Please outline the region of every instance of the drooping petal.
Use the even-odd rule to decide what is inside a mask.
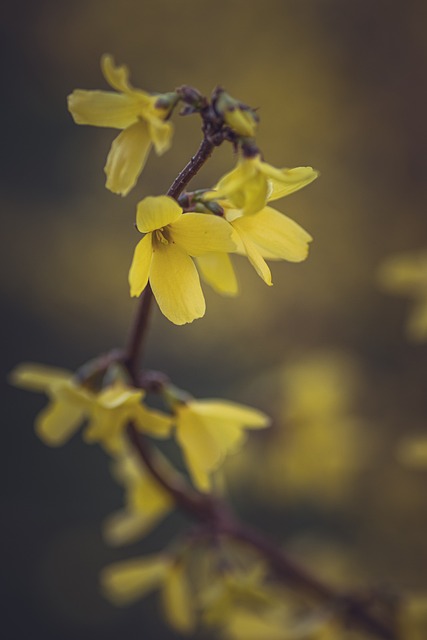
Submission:
[[[197,258],[196,263],[203,280],[211,286],[216,291],[224,295],[235,296],[238,292],[238,283],[232,263],[229,256],[225,253],[217,253],[211,252]]]
[[[234,169],[222,177],[215,187],[216,193],[216,197],[228,197],[229,195],[240,191],[247,181],[251,179],[256,173],[256,168],[252,160],[241,160]]]
[[[115,455],[122,454],[124,447],[124,431],[127,421],[127,415],[125,411],[100,409],[98,406],[92,413],[91,418],[83,433],[83,441],[89,444],[97,442],[111,454]]]
[[[120,92],[129,93],[133,90],[129,82],[129,70],[126,65],[116,66],[113,57],[108,54],[104,54],[101,58],[101,70],[107,82],[115,89]]]
[[[84,409],[80,406],[76,406],[60,397],[53,399],[45,409],[38,414],[35,424],[35,430],[40,439],[46,444],[53,447],[61,446],[68,441],[81,425],[85,415]]]
[[[146,233],[160,229],[178,220],[182,214],[182,209],[174,199],[168,196],[158,196],[156,197],[148,196],[138,203],[137,210],[137,228],[142,233]]]
[[[148,233],[136,246],[129,274],[130,295],[133,297],[138,297],[145,288],[148,282],[152,259],[153,252],[152,245],[152,234]]]
[[[197,414],[206,418],[211,418],[218,421],[231,422],[235,422],[246,428],[255,428],[255,429],[268,427],[270,423],[270,419],[267,415],[260,411],[251,407],[237,403],[218,399],[201,399],[191,404],[193,409]]]
[[[108,598],[116,604],[121,605],[128,604],[139,598],[143,597],[148,593],[161,585],[169,569],[170,564],[170,560],[162,554],[148,557],[139,558],[113,564],[105,568],[101,574],[101,585]]]
[[[163,514],[168,510],[146,513],[135,512],[124,509],[109,516],[104,523],[103,530],[104,537],[107,543],[112,546],[119,546],[133,543],[145,536],[153,529],[163,516]]]
[[[172,322],[179,325],[191,322],[195,319],[202,317],[205,312],[205,302],[197,270],[191,258],[180,248],[174,244],[163,245],[159,242],[154,246],[150,277],[150,282],[154,295],[162,313]]]
[[[250,262],[258,274],[268,286],[272,286],[271,272],[260,252],[252,241],[249,234],[245,233],[245,229],[236,226],[236,220],[233,225],[240,236],[247,256]]]
[[[141,111],[141,106],[136,97],[131,95],[127,95],[104,91],[97,91],[75,90],[72,94],[68,96],[68,108],[74,120],[77,124],[124,129],[137,122]]]
[[[113,141],[106,163],[104,170],[107,177],[106,184],[106,188],[115,193],[124,196],[134,187],[141,172],[145,164],[151,146],[151,142],[147,122],[140,120],[121,132],[117,138]]]
[[[183,215],[175,222],[170,225],[169,229],[172,240],[179,246],[192,256],[199,256],[211,251],[216,252],[225,252],[232,251],[237,247],[231,238],[232,234],[232,228],[228,222],[221,218],[213,215],[196,213],[188,213]]]
[[[203,419],[194,414],[188,406],[178,409],[177,421],[176,438],[182,450],[190,473],[194,483],[201,491],[210,491],[210,480],[209,476],[212,470],[218,466],[221,460],[221,451],[209,430],[204,427]]]
[[[170,625],[180,633],[187,634],[191,632],[195,626],[195,607],[194,605],[195,597],[191,594],[188,580],[185,573],[185,568],[182,563],[174,563],[168,572],[163,585],[162,594],[162,602],[165,615]]]
[[[142,405],[138,405],[132,412],[132,417],[136,427],[141,431],[149,434],[157,438],[167,438],[170,434],[172,423],[172,418],[157,410],[146,407]]]
[[[116,383],[107,387],[100,392],[97,397],[97,402],[103,407],[107,409],[114,409],[122,406],[126,404],[137,404],[144,397],[145,392],[139,389],[132,388],[120,383]]]
[[[296,262],[304,260],[308,254],[308,243],[313,239],[307,232],[294,221],[270,207],[265,207],[263,210],[253,216],[247,216],[236,219],[233,223],[234,228],[244,237],[248,238],[258,246],[267,252],[278,257],[289,261]]]
[[[298,167],[290,169],[278,169],[266,163],[261,163],[264,173],[270,178],[270,187],[271,191],[268,197],[268,202],[273,201],[291,194],[313,182],[319,176],[319,172],[310,167]]]
[[[171,122],[165,122],[158,118],[155,120],[152,119],[148,121],[148,125],[151,139],[154,145],[157,154],[161,155],[167,151],[171,146],[173,131],[173,126]]]
[[[13,369],[10,375],[10,381],[13,385],[34,391],[45,392],[50,389],[62,384],[67,383],[72,379],[72,374],[68,371],[57,368],[31,363],[23,363]]]

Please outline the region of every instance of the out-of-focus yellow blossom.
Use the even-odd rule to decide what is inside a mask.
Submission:
[[[47,407],[38,414],[35,423],[35,429],[37,434],[44,443],[50,446],[59,446],[67,442],[78,429],[88,414],[88,410],[92,401],[92,394],[77,384],[71,372],[56,368],[30,363],[20,365],[13,370],[10,377],[12,384],[32,391],[47,393],[50,401]]]
[[[137,206],[137,227],[140,232],[146,234],[136,247],[129,275],[131,296],[139,296],[149,281],[158,304],[163,314],[174,323],[179,325],[190,322],[203,316],[205,312],[205,302],[196,267],[191,257],[211,252],[225,252],[234,250],[236,246],[231,237],[232,229],[225,221],[217,216],[197,213],[188,213],[183,216],[183,209],[169,196],[146,197]]]
[[[220,466],[227,455],[234,452],[240,448],[244,442],[246,436],[245,429],[258,429],[268,427],[271,420],[263,413],[247,406],[222,400],[210,399],[190,400],[184,403],[178,403],[174,406],[176,429],[176,438],[183,452],[191,476],[196,487],[202,491],[209,491],[211,487],[210,474]]]
[[[237,609],[230,615],[224,630],[225,637],[230,640],[347,640],[357,640],[353,635],[349,636],[339,625],[331,624],[323,613],[316,615],[310,614],[297,616],[295,611],[281,607],[261,615],[245,609]]]
[[[98,442],[111,454],[118,454],[124,451],[124,431],[131,421],[139,431],[149,434],[156,438],[166,438],[170,433],[172,422],[171,418],[157,410],[146,407],[142,402],[145,395],[143,390],[134,388],[117,381],[94,396],[90,411],[90,421],[82,436],[87,443]]]
[[[104,55],[101,59],[101,67],[105,79],[116,92],[76,90],[68,97],[68,108],[77,124],[81,124],[122,129],[122,133],[114,140],[108,156],[105,171],[107,176],[106,187],[113,192],[124,196],[134,187],[144,165],[152,144],[159,155],[165,152],[170,147],[173,128],[171,123],[166,121],[174,104],[141,90],[133,88],[129,82],[129,72],[126,66],[115,66],[111,55]]]
[[[113,468],[113,474],[116,480],[125,487],[125,508],[111,515],[104,524],[104,534],[108,543],[115,546],[134,542],[151,531],[162,518],[174,508],[174,503],[170,496],[145,468],[135,457],[131,451],[125,453],[114,461]],[[162,465],[162,470],[165,474],[171,472],[165,459],[157,453],[156,466]]]
[[[219,181],[215,188],[215,198],[229,200],[234,208],[240,210],[242,215],[252,215],[262,210],[268,200],[272,201],[293,193],[309,184],[317,178],[318,172],[310,167],[300,167],[289,169],[278,169],[260,159],[262,158],[258,155],[251,158],[240,159],[236,167]]]
[[[161,588],[161,596],[164,613],[167,620],[171,626],[181,633],[189,633],[194,629],[195,623],[194,598],[191,593],[184,563],[180,560],[164,554],[132,559],[105,567],[101,575],[101,585],[107,597],[118,606],[129,604],[138,599],[142,598],[152,591]]]
[[[397,451],[398,458],[403,464],[411,467],[423,469],[427,468],[427,436],[413,436],[404,439],[400,442]]]
[[[243,210],[234,208],[229,201],[225,200],[220,202],[224,212],[224,218],[229,222],[233,229],[233,239],[237,247],[236,252],[247,256],[254,269],[267,285],[272,286],[271,273],[265,259],[276,260],[286,260],[292,262],[299,262],[306,259],[312,237],[300,226],[290,218],[268,206],[251,215],[244,215]],[[237,281],[231,261],[228,255],[215,253],[197,258],[198,267],[204,280],[218,292],[227,295],[235,295],[238,290]]]
[[[71,372],[35,364],[22,364],[11,373],[12,384],[31,390],[46,393],[50,399],[48,406],[37,416],[35,424],[36,432],[43,442],[51,446],[60,446],[69,440],[85,420],[90,420],[82,436],[86,442],[100,442],[110,453],[117,453],[123,450],[124,443],[123,434],[127,424],[132,421],[138,429],[155,437],[165,437],[171,432],[171,418],[155,410],[145,407],[142,402],[145,392],[117,382],[98,393],[94,393],[78,384]]]
[[[406,328],[409,338],[415,341],[423,341],[427,339],[427,251],[417,252],[393,256],[384,262],[380,267],[378,273],[378,279],[381,286],[385,289],[391,292],[408,296],[413,299],[414,304],[408,319]]]
[[[398,619],[399,637],[403,640],[425,640],[427,637],[427,595],[417,595],[406,599],[401,606]]]

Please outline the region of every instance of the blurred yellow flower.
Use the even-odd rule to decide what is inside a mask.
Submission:
[[[409,337],[415,341],[423,341],[427,339],[427,251],[416,252],[393,256],[386,260],[380,267],[378,273],[378,281],[383,288],[391,292],[405,295],[413,299],[414,304],[408,319],[406,328]]]
[[[122,133],[115,139],[108,155],[105,170],[107,177],[106,186],[110,191],[125,196],[134,186],[145,164],[147,156],[153,144],[159,156],[170,147],[173,129],[171,123],[166,121],[170,114],[174,101],[162,101],[160,97],[132,87],[128,80],[129,72],[126,66],[115,66],[111,55],[104,55],[101,59],[101,66],[104,77],[116,92],[76,90],[68,97],[68,108],[77,124],[81,124],[122,129]]]
[[[234,250],[236,246],[231,237],[233,229],[222,219],[211,214],[188,213],[182,215],[183,211],[176,201],[167,196],[146,197],[137,206],[137,227],[140,232],[146,234],[136,247],[129,275],[131,296],[139,296],[149,281],[158,304],[163,314],[174,323],[179,325],[190,322],[203,316],[205,312],[205,302],[197,270],[190,256],[197,256],[211,252],[226,252]]]
[[[258,156],[240,159],[236,167],[222,178],[214,188],[216,193],[211,195],[218,199],[228,199],[234,208],[240,210],[242,215],[249,215],[259,212],[265,205],[267,200],[272,201],[290,194],[308,185],[318,177],[318,172],[310,167],[301,167],[290,169],[278,169],[265,162]]]
[[[409,596],[403,602],[400,609],[398,619],[399,637],[403,640],[424,640],[427,636],[427,596],[424,594]]]
[[[105,568],[101,575],[101,585],[107,597],[117,605],[125,605],[145,596],[153,590],[161,589],[161,593],[163,608],[166,618],[171,626],[181,633],[189,633],[194,629],[195,623],[194,598],[191,593],[185,568],[183,562],[165,554],[159,554],[146,557],[133,559],[111,565]]]
[[[114,461],[112,470],[114,478],[125,487],[125,508],[111,515],[104,524],[104,535],[107,542],[114,546],[132,543],[149,533],[165,515],[174,508],[174,503],[170,495],[151,475],[130,450],[122,454]],[[156,467],[161,466],[163,474],[171,473],[170,465],[166,461],[159,453],[153,451],[152,456],[156,456]]]
[[[427,468],[427,435],[422,436],[405,437],[399,444],[397,451],[397,457],[402,464],[415,468],[423,469]]]
[[[183,452],[190,473],[194,483],[200,491],[209,491],[211,487],[210,474],[220,466],[227,455],[236,451],[241,447],[245,439],[245,429],[258,429],[268,427],[271,420],[263,413],[247,406],[222,400],[210,399],[203,400],[190,400],[185,403],[178,403],[174,406],[176,427],[176,438]]]
[[[171,432],[171,418],[155,410],[145,407],[141,402],[145,394],[144,391],[128,387],[119,381],[96,394],[78,384],[71,372],[35,364],[23,364],[12,370],[11,381],[17,386],[39,392],[44,392],[51,398],[48,406],[37,416],[35,424],[36,433],[44,443],[50,446],[60,446],[69,440],[85,420],[90,420],[82,436],[86,442],[99,442],[110,453],[122,452],[124,444],[123,433],[128,423],[132,421],[138,429],[155,437],[165,437]]]

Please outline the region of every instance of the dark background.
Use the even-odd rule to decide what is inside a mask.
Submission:
[[[312,165],[322,172],[319,181],[277,205],[315,236],[309,260],[301,265],[273,263],[274,288],[267,288],[243,260],[238,263],[242,295],[230,301],[206,290],[208,310],[204,319],[186,327],[175,327],[155,312],[146,364],[169,373],[176,383],[200,397],[216,396],[245,401],[279,416],[283,390],[273,375],[292,362],[318,352],[343,354],[357,364],[359,391],[351,409],[359,418],[369,461],[353,474],[345,495],[331,501],[305,491],[303,502],[293,498],[269,506],[264,494],[252,503],[236,489],[232,494],[243,515],[300,550],[308,537],[320,568],[330,549],[340,549],[370,580],[416,590],[426,586],[426,472],[406,469],[397,462],[395,451],[403,433],[426,432],[426,345],[409,343],[403,332],[410,305],[402,299],[385,294],[376,286],[376,268],[390,255],[427,246],[426,199],[427,73],[426,9],[423,0],[396,1],[286,0],[166,0],[4,1],[1,10],[2,119],[1,138],[0,207],[3,216],[0,280],[2,303],[4,377],[18,362],[35,361],[72,369],[98,353],[124,343],[136,303],[128,298],[127,273],[137,237],[134,228],[135,203],[145,195],[163,193],[199,144],[198,121],[175,118],[176,130],[173,149],[160,159],[152,155],[137,187],[124,201],[104,190],[103,166],[114,131],[75,126],[66,109],[66,97],[74,88],[106,88],[99,69],[99,58],[105,51],[130,67],[135,87],[164,92],[186,82],[207,93],[219,83],[244,101],[260,109],[259,143],[268,161],[277,166]],[[124,610],[113,609],[98,593],[98,572],[109,562],[160,548],[182,521],[179,517],[167,521],[148,540],[128,548],[111,550],[101,541],[101,521],[121,504],[121,491],[110,479],[107,460],[97,448],[84,446],[77,436],[61,450],[51,451],[36,439],[31,425],[44,399],[4,385],[3,392],[2,573],[6,616],[1,622],[7,638],[61,639],[172,638],[151,599]],[[230,148],[221,149],[197,179],[196,186],[210,186],[235,164]]]

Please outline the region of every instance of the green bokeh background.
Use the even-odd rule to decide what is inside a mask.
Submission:
[[[175,327],[155,312],[146,365],[168,372],[176,383],[198,396],[228,397],[270,410],[271,399],[252,382],[290,359],[317,349],[342,349],[360,362],[364,388],[357,411],[369,420],[376,445],[376,459],[341,509],[324,509],[315,505],[273,511],[242,501],[244,516],[282,538],[318,534],[352,551],[375,581],[412,588],[426,588],[427,552],[425,542],[427,473],[403,470],[395,460],[395,445],[402,433],[426,431],[427,346],[410,344],[403,335],[409,305],[378,290],[374,272],[387,255],[427,246],[427,118],[427,76],[426,6],[422,0],[261,0],[76,0],[72,2],[6,0],[1,8],[2,126],[0,201],[3,222],[0,278],[3,328],[2,359],[5,373],[20,361],[37,361],[72,369],[98,353],[123,344],[137,304],[128,297],[127,273],[137,237],[134,227],[135,205],[144,195],[163,193],[199,144],[198,120],[177,118],[173,150],[160,159],[152,155],[136,189],[124,200],[104,190],[103,164],[115,132],[74,125],[66,109],[66,96],[75,88],[106,88],[98,66],[101,54],[108,51],[131,68],[133,84],[151,91],[167,91],[186,82],[207,93],[218,83],[260,111],[259,143],[267,161],[277,166],[314,165],[322,174],[316,183],[280,203],[279,208],[308,229],[315,239],[308,261],[300,265],[273,263],[274,288],[267,288],[243,260],[238,263],[242,295],[235,299],[221,298],[205,288],[208,310],[205,319],[184,327]],[[170,638],[151,599],[126,610],[115,610],[97,594],[97,574],[107,562],[160,548],[180,519],[169,521],[145,542],[123,550],[109,550],[101,540],[100,521],[120,505],[121,491],[111,481],[103,454],[75,439],[63,449],[52,452],[36,440],[31,425],[43,399],[5,386],[3,418],[3,532],[7,538],[2,546],[9,638],[57,639]],[[235,164],[230,147],[220,149],[194,182],[195,187],[210,186]]]

